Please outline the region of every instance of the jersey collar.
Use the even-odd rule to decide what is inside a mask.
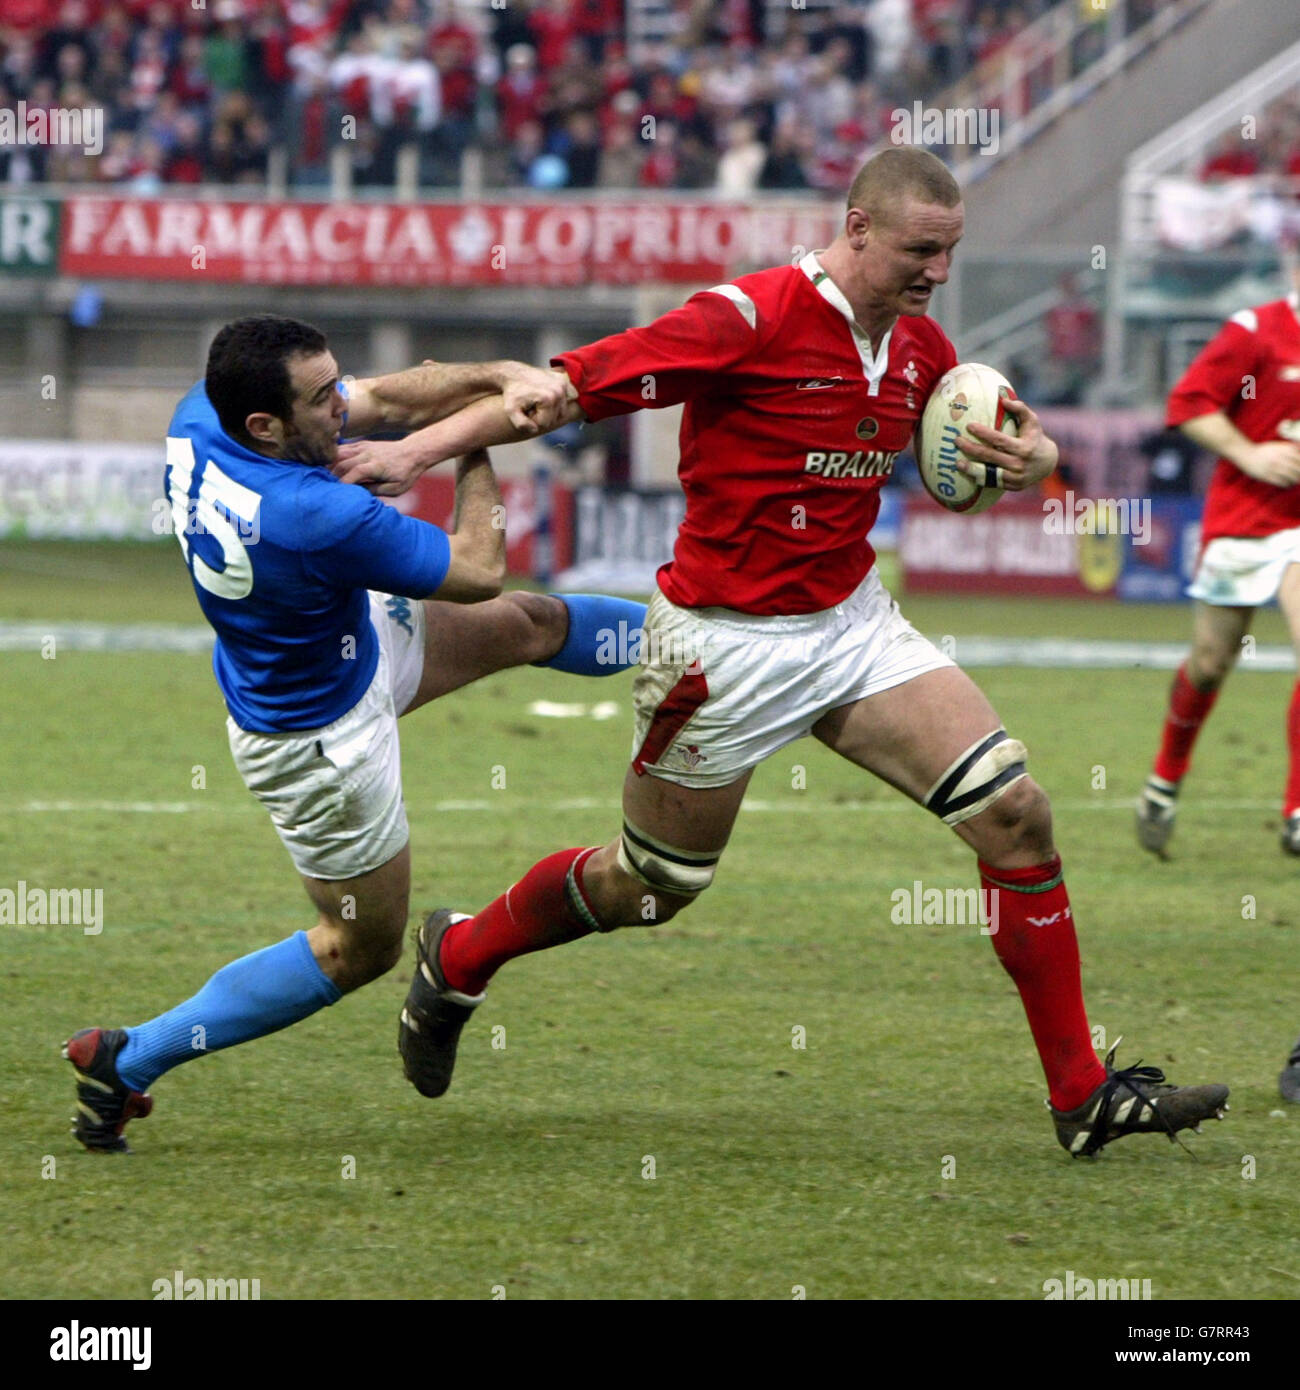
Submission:
[[[847,298],[821,266],[817,258],[817,252],[808,253],[799,263],[799,268],[822,297],[846,319],[861,360],[864,376],[868,383],[870,395],[877,395],[888,365],[888,352],[893,327],[887,330],[881,341],[879,351],[873,354],[869,336],[858,323]]]

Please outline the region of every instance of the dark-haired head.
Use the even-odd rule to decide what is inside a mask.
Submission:
[[[205,379],[206,392],[227,435],[261,453],[321,463],[332,461],[337,430],[334,384],[338,372],[323,332],[304,322],[268,314],[239,319],[223,327],[213,340],[208,355]]]

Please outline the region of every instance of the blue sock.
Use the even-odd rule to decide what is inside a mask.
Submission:
[[[569,610],[569,631],[563,646],[552,658],[531,664],[576,674],[591,676],[612,675],[638,663],[646,610],[645,604],[608,595],[557,595]]]
[[[128,1038],[115,1060],[119,1077],[130,1089],[144,1093],[161,1074],[190,1059],[263,1036],[297,1022],[341,998],[341,992],[318,967],[304,931],[224,966],[192,998],[146,1023],[128,1030]]]

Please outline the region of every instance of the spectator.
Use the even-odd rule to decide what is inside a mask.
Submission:
[[[329,138],[332,125],[332,110],[327,78],[323,76],[303,76],[301,87],[287,107],[286,115],[289,147],[294,151],[292,182],[298,188],[315,188],[329,183]]]
[[[10,36],[3,64],[3,77],[13,100],[26,99],[37,77],[37,42],[34,35],[22,33],[15,33]]]
[[[204,168],[202,144],[202,127],[199,119],[193,112],[181,111],[178,115],[175,124],[175,138],[162,172],[165,183],[196,185],[202,182],[204,177]]]
[[[60,63],[69,49],[79,53],[81,65],[77,72],[79,78],[88,74],[92,70],[94,50],[89,30],[89,10],[85,0],[64,0],[59,9],[58,24],[45,32],[39,46],[38,71],[43,76],[60,78]]]
[[[100,68],[110,54],[117,56],[121,67],[125,67],[132,43],[133,31],[129,16],[122,5],[117,3],[107,6],[99,22],[87,33],[92,56],[90,66],[92,78],[96,76]]]
[[[1253,176],[1260,171],[1260,162],[1255,150],[1242,141],[1239,135],[1232,133],[1221,138],[1214,146],[1209,157],[1202,166],[1201,177],[1204,182],[1217,181],[1222,179]]]
[[[32,36],[45,31],[56,21],[57,7],[56,0],[5,0],[4,23],[15,36]]]
[[[407,52],[423,50],[425,38],[425,25],[415,0],[388,0],[377,17],[367,24],[376,52],[382,57],[394,60],[403,59]]]
[[[422,55],[419,37],[403,34],[398,55],[395,59],[381,62],[371,86],[372,113],[377,126],[426,133],[433,130],[441,116],[441,94],[437,71],[432,63]]]
[[[510,162],[512,182],[524,185],[530,184],[534,164],[544,151],[544,130],[539,120],[531,119],[522,121],[515,129],[510,146]]]
[[[579,110],[571,113],[567,119],[562,137],[551,144],[552,152],[561,155],[567,164],[567,186],[575,188],[591,188],[597,185],[600,163],[600,127],[593,113],[587,110]]]
[[[796,121],[787,120],[777,123],[758,182],[758,187],[769,190],[784,190],[807,189],[809,185],[805,170],[807,158],[810,152],[810,140]]]
[[[522,126],[538,120],[547,85],[537,72],[535,51],[527,45],[517,44],[511,46],[505,54],[506,70],[497,87],[498,108],[502,135],[508,142],[513,142]]]
[[[913,43],[912,22],[912,0],[869,0],[865,21],[870,32],[875,53],[875,72],[885,76],[897,72]]]
[[[165,86],[168,67],[163,36],[156,29],[146,29],[139,36],[128,76],[133,124],[154,107]]]
[[[186,34],[182,41],[178,60],[172,71],[168,90],[186,107],[205,106],[211,96],[212,86],[209,79],[204,38],[200,33]]]
[[[183,112],[180,103],[174,92],[164,91],[159,97],[152,111],[148,113],[141,123],[139,129],[141,136],[156,142],[166,157],[170,156],[178,141],[178,119]]]
[[[757,90],[755,67],[748,54],[743,54],[734,47],[724,51],[714,63],[705,67],[701,77],[701,103],[705,110],[716,122],[728,121],[741,113],[756,96]]]
[[[676,170],[673,187],[684,190],[701,190],[714,188],[717,178],[716,159],[699,132],[690,127],[684,127],[680,130],[676,148]]]
[[[597,66],[605,59],[607,47],[616,40],[612,37],[623,32],[623,17],[621,0],[571,0],[570,13],[574,32],[584,43],[589,61]]]
[[[99,162],[98,174],[101,181],[108,183],[117,183],[125,181],[129,177],[134,159],[134,135],[128,130],[119,130],[110,134],[107,140],[105,150]]]
[[[240,0],[219,0],[213,13],[220,27],[205,40],[204,57],[208,78],[216,92],[234,92],[246,90],[249,80],[249,74],[242,21],[243,9]]]
[[[1101,363],[1101,321],[1095,305],[1079,288],[1077,277],[1072,273],[1066,273],[1058,281],[1060,299],[1047,313],[1046,322],[1051,382],[1040,397],[1045,404],[1076,405],[1083,399],[1084,390],[1099,370]]]
[[[678,172],[677,145],[677,127],[671,120],[658,120],[654,128],[654,137],[649,143],[650,149],[641,167],[638,182],[642,188],[668,189],[675,186]]]
[[[141,136],[135,142],[135,154],[127,184],[127,191],[137,196],[146,197],[156,196],[163,187],[163,170],[167,156],[161,145],[149,136]]]
[[[748,197],[756,187],[767,157],[767,149],[758,139],[753,123],[743,118],[731,121],[727,128],[725,149],[717,163],[716,190],[721,197],[741,199]]]
[[[604,143],[600,158],[597,183],[600,188],[627,189],[638,186],[646,151],[635,122],[629,119],[617,119],[606,128]]]
[[[178,117],[189,111],[205,126],[204,143],[222,177],[252,181],[267,165],[255,113],[289,152],[291,179],[314,186],[328,177],[329,143],[343,114],[355,118],[358,140],[348,142],[367,183],[381,184],[401,144],[420,143],[422,180],[454,182],[464,150],[479,141],[504,164],[522,126],[540,123],[543,145],[517,177],[555,181],[559,165],[535,162],[548,153],[561,161],[567,185],[678,187],[821,187],[883,130],[878,110],[923,97],[966,73],[977,52],[994,61],[1044,0],[835,0],[800,10],[781,26],[767,0],[670,0],[667,41],[628,59],[624,0],[515,0],[499,8],[476,0],[141,0],[1,0],[0,72],[10,99],[32,101],[37,82],[55,80],[38,99],[68,103],[67,92],[84,90],[107,114],[108,131],[146,132],[163,149],[162,163],[133,143],[129,178],[193,184],[195,154],[185,122],[185,156],[176,154]],[[1275,175],[1300,167],[1300,141],[1274,133],[1259,165]],[[256,112],[222,132],[209,111],[230,93],[250,98]],[[8,177],[49,178],[45,155],[3,155]],[[1210,165],[1211,178],[1243,173],[1250,162],[1238,152]],[[105,181],[118,182],[124,152],[116,145]],[[1053,74],[1036,68],[1025,77],[1034,95]],[[56,165],[62,176],[81,177],[82,163],[69,157]],[[736,121],[749,123],[748,153],[736,144]],[[773,146],[756,174],[754,150]],[[670,129],[665,140],[650,140],[665,123]],[[895,91],[904,75],[915,90]]]
[[[537,51],[538,64],[542,71],[549,71],[564,63],[572,43],[578,36],[578,29],[570,10],[569,0],[542,0],[527,16],[526,24]]]

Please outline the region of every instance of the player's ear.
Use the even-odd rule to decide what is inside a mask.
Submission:
[[[284,443],[284,424],[277,416],[263,412],[255,412],[245,418],[245,428],[250,437],[260,444],[279,446]]]

